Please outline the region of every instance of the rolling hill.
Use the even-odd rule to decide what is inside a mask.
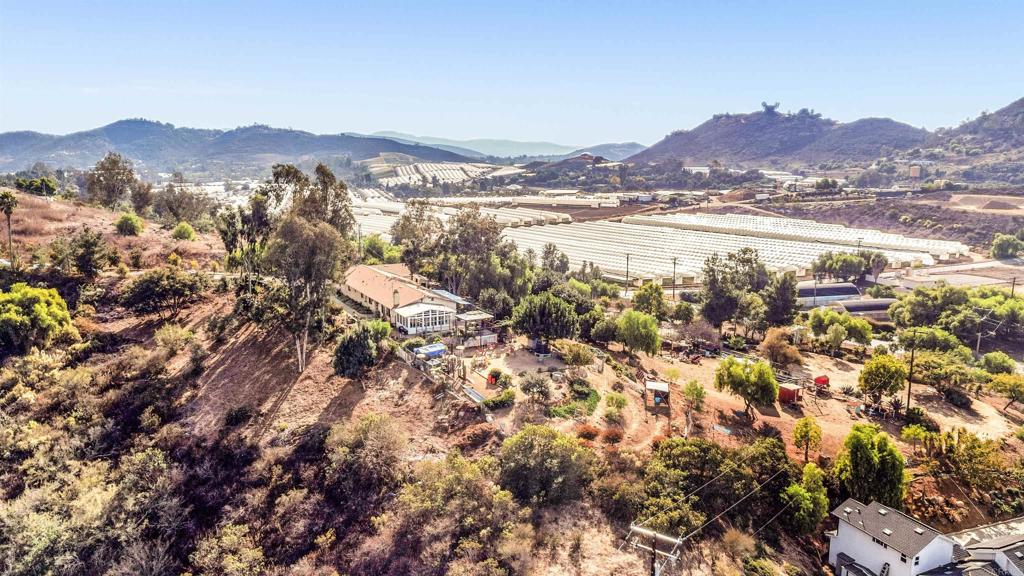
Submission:
[[[824,118],[810,110],[803,109],[796,113],[780,113],[772,106],[765,105],[763,110],[745,114],[720,114],[690,130],[681,130],[673,133],[644,151],[630,157],[630,161],[651,162],[678,158],[688,164],[701,165],[715,160],[733,164],[779,162],[809,163],[835,159],[839,160],[868,161],[879,157],[885,149],[906,149],[923,144],[929,137],[930,132],[888,119],[868,118],[845,124]]]
[[[1024,148],[1024,97],[992,113],[983,112],[976,118],[948,131],[948,136],[953,140],[958,140],[970,146],[978,147],[987,152],[996,152],[1005,151],[1016,148]]]
[[[258,125],[222,130],[180,128],[170,124],[139,119],[120,121],[92,130],[60,136],[28,132],[12,132],[0,134],[0,170],[19,170],[39,161],[58,167],[85,168],[92,165],[109,151],[116,151],[138,162],[140,168],[156,171],[169,171],[193,164],[207,162],[253,166],[268,166],[274,162],[297,161],[311,157],[330,157],[345,156],[355,160],[371,159],[382,153],[401,153],[427,161],[468,161],[467,156],[417,143],[405,143],[385,138],[347,134],[319,135],[309,132]]]

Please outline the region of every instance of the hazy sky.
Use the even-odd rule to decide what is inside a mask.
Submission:
[[[545,140],[578,145],[633,140],[649,145],[674,129],[694,127],[716,112],[755,110],[762,100],[781,102],[783,111],[809,107],[843,122],[866,116],[888,116],[927,128],[954,125],[980,111],[996,109],[1024,95],[1024,1],[962,1],[665,2],[531,1],[337,2],[25,0],[0,0],[0,131],[29,129],[59,134],[88,129],[127,117],[143,117],[184,126],[227,128],[256,123],[327,133],[390,130],[457,138],[484,137]]]

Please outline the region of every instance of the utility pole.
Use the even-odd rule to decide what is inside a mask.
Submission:
[[[630,254],[626,252],[626,291],[629,292],[630,282],[629,266],[630,264]]]
[[[1015,275],[1013,278],[1012,276],[1011,291],[1011,298],[1013,298],[1015,293],[1015,287],[1017,278]]]
[[[911,355],[909,364],[907,386],[908,391],[907,394],[907,400],[905,409],[905,413],[909,412],[911,401],[911,397],[912,381],[915,355],[917,344],[917,330],[916,328],[911,331],[914,337],[914,343],[911,349]]]
[[[673,257],[672,260],[673,265],[672,282],[672,300],[675,301],[676,299],[676,269],[677,257]]]
[[[681,546],[683,542],[682,538],[674,537],[645,528],[641,525],[631,524],[629,533],[626,538],[626,542],[636,549],[640,549],[651,553],[650,576],[661,576],[669,563],[673,564],[679,560]],[[663,542],[669,547],[667,550],[659,549],[659,540]],[[645,544],[649,539],[650,545]]]

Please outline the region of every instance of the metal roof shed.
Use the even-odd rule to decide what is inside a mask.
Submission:
[[[428,358],[436,358],[442,356],[448,348],[442,343],[435,343],[416,348],[412,351],[417,355],[421,354]]]

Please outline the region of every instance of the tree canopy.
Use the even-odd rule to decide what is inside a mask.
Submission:
[[[537,295],[530,295],[525,298],[513,309],[511,317],[511,324],[515,330],[538,338],[544,341],[561,338],[570,338],[575,336],[579,327],[579,320],[574,309],[570,304],[548,292]]]
[[[650,355],[655,355],[660,347],[660,337],[658,331],[658,323],[656,317],[634,310],[627,310],[616,320],[616,340],[622,343],[631,354],[638,350],[643,351]]]
[[[903,456],[887,434],[881,431],[877,425],[855,424],[844,442],[844,448],[837,458],[835,465],[835,475],[844,493],[863,502],[878,501],[888,506],[898,509],[902,508],[905,485]]]
[[[884,395],[890,395],[902,390],[906,383],[908,375],[908,368],[901,360],[889,354],[880,354],[874,356],[866,362],[859,376],[859,386],[864,393],[877,399]]]
[[[726,356],[721,361],[715,373],[714,385],[717,390],[729,392],[743,399],[745,404],[744,409],[748,416],[753,417],[753,405],[769,405],[777,399],[779,387],[773,371],[770,365],[762,361],[753,362],[739,359],[732,356]]]
[[[500,483],[521,500],[534,503],[555,504],[579,498],[592,477],[595,461],[593,453],[588,449],[581,446],[576,438],[566,435],[546,426],[528,425],[503,443],[500,456]]]

